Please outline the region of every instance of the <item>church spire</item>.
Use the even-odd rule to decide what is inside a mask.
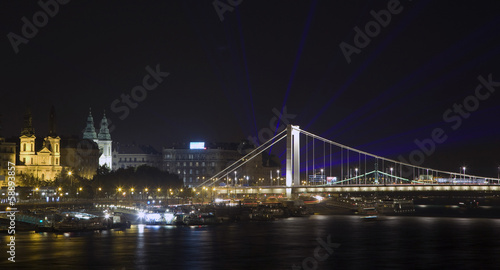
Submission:
[[[52,105],[50,110],[49,119],[49,132],[48,136],[51,137],[57,137],[56,132],[56,127],[55,110],[54,105]]]
[[[100,130],[98,135],[98,139],[101,140],[111,140],[111,137],[109,132],[107,119],[104,111],[103,117],[101,121]]]
[[[28,107],[24,116],[24,126],[21,132],[21,136],[25,135],[26,136],[34,136],[35,132],[33,127],[32,124],[32,114],[30,109]]]
[[[87,119],[87,124],[85,129],[83,133],[83,139],[85,139],[96,140],[97,138],[96,132],[95,130],[93,118],[91,112],[91,108],[89,108],[89,115]]]

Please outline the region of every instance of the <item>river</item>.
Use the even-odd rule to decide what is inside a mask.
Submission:
[[[472,218],[417,217],[407,216],[384,217],[377,221],[365,221],[356,216],[315,215],[309,217],[281,219],[269,222],[232,223],[214,226],[153,226],[135,225],[124,231],[108,231],[59,235],[51,233],[17,232],[15,236],[16,255],[14,264],[6,259],[10,256],[4,251],[0,263],[0,269],[195,269],[489,269],[497,269],[500,265],[500,219]],[[7,250],[8,235],[0,235],[2,250]]]

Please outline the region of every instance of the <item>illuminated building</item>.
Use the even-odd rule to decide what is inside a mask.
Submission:
[[[107,118],[104,112],[100,125],[99,132],[97,136],[95,129],[93,119],[90,108],[89,110],[89,115],[87,119],[87,124],[85,129],[83,133],[83,139],[88,139],[93,141],[97,143],[100,151],[99,162],[99,166],[106,165],[112,170],[112,142],[111,137],[109,132]]]
[[[21,132],[19,148],[19,154],[16,169],[16,174],[30,175],[41,180],[54,180],[57,175],[61,172],[62,168],[60,161],[61,157],[60,150],[60,137],[56,135],[55,114],[54,107],[52,107],[50,112],[49,121],[49,135],[41,141],[36,139],[35,131],[32,125],[32,115],[30,110],[28,109],[24,117],[24,126]]]
[[[174,174],[178,174],[186,186],[196,186],[234,162],[241,158],[241,154],[237,151],[238,143],[223,143],[203,144],[203,147],[199,142],[194,144],[176,144],[169,148],[163,148],[163,170]]]

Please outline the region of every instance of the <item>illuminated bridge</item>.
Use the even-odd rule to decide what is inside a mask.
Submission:
[[[307,193],[365,193],[384,192],[425,193],[434,194],[438,192],[469,192],[500,193],[500,179],[467,174],[465,167],[461,168],[461,172],[452,172],[433,169],[410,164],[390,159],[353,148],[321,137],[303,130],[297,126],[289,125],[286,129],[226,168],[199,185],[198,187],[219,196],[231,196],[269,194],[280,194],[289,198],[296,194]],[[255,174],[254,170],[256,158],[272,150],[282,152],[286,169],[282,171],[278,170],[269,172],[269,177],[263,177]]]

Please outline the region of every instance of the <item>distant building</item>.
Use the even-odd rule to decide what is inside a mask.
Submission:
[[[93,140],[85,139],[80,139],[76,137],[69,138],[61,140],[61,164],[66,170],[71,172],[74,174],[90,180],[93,178],[97,171],[99,164],[100,151],[98,145]]]
[[[170,173],[177,174],[184,181],[184,185],[189,186],[196,186],[206,180],[242,157],[238,150],[238,143],[215,143],[209,144],[201,143],[175,144],[170,148],[163,148],[163,162],[164,170]]]
[[[162,168],[162,157],[160,152],[159,152],[151,146],[131,144],[123,144],[115,143],[115,146],[113,147],[112,158],[113,170],[116,170],[120,168],[136,167],[144,165],[155,167],[161,170]]]
[[[8,182],[8,167],[9,162],[15,164],[16,160],[16,143],[14,142],[9,142],[2,136],[1,131],[2,133],[2,127],[0,122],[0,186],[7,186]]]
[[[104,113],[101,121],[100,126],[99,134],[97,135],[95,130],[94,123],[91,111],[89,108],[89,115],[87,119],[87,124],[85,129],[83,133],[83,139],[87,139],[96,142],[100,151],[99,162],[99,166],[106,165],[112,170],[112,142],[111,137],[109,132],[107,119],[105,113]]]
[[[24,118],[24,126],[21,132],[19,148],[19,154],[16,169],[16,174],[30,175],[41,180],[54,180],[57,175],[61,172],[62,168],[60,161],[61,156],[60,151],[60,137],[56,135],[55,124],[55,111],[53,106],[50,111],[49,122],[49,135],[42,140],[36,138],[34,129],[32,125],[32,115],[30,110],[28,109]]]

